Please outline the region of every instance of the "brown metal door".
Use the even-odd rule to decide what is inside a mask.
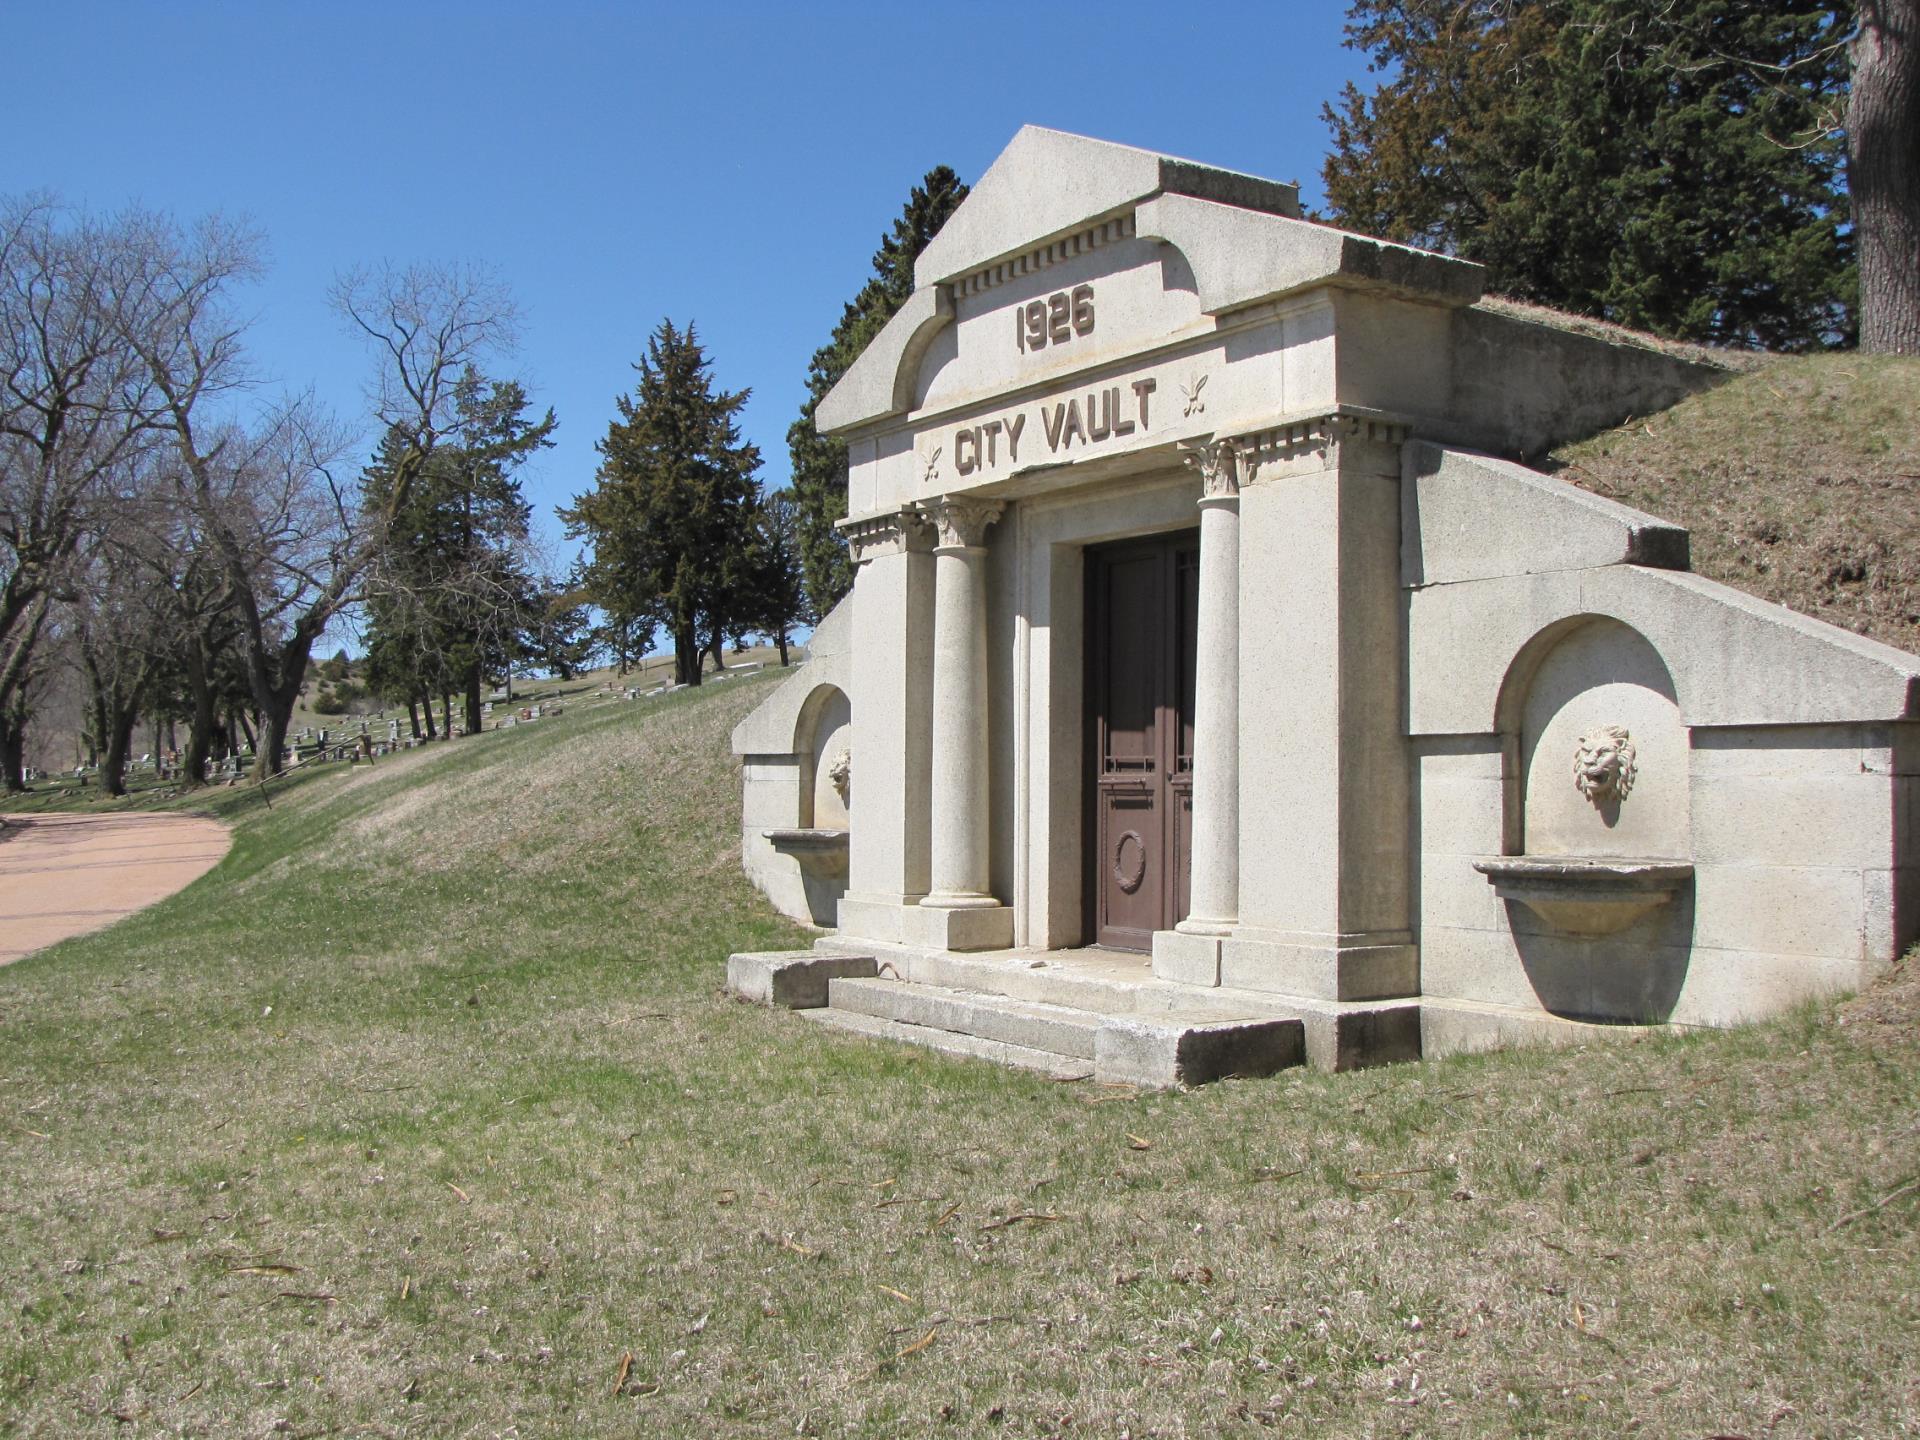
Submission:
[[[1169,928],[1186,914],[1188,899],[1195,616],[1198,582],[1198,536],[1187,531],[1176,536],[1088,551],[1087,640],[1088,751],[1091,758],[1087,831],[1089,930],[1098,945],[1146,951],[1154,931]]]

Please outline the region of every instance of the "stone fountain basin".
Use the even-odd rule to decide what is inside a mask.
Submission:
[[[1594,937],[1616,933],[1668,902],[1695,873],[1691,862],[1654,858],[1520,855],[1482,858],[1473,862],[1501,898],[1523,904],[1554,929],[1577,936]]]
[[[844,829],[816,828],[776,828],[761,832],[777,852],[795,857],[804,873],[827,879],[843,879],[847,877],[849,860],[849,831]]]

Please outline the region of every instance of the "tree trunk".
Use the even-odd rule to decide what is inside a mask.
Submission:
[[[128,703],[110,717],[107,745],[101,772],[101,782],[106,793],[117,797],[126,795],[125,775],[132,741],[138,718],[136,704]]]
[[[482,667],[477,657],[469,667],[465,688],[465,724],[468,735],[478,735],[482,728],[481,704],[482,700]]]
[[[1920,355],[1920,0],[1863,0],[1851,53],[1851,83],[1848,116],[1848,177],[1860,271],[1860,349],[1869,353]]]
[[[443,690],[442,697],[442,741],[450,741],[453,737],[451,722],[451,693]]]
[[[204,784],[207,762],[210,755],[216,721],[214,696],[204,661],[196,646],[189,646],[185,665],[192,708],[187,749],[182,761],[180,780],[190,788]]]
[[[26,789],[23,760],[26,716],[23,707],[10,714],[0,709],[0,785],[8,792],[19,793]]]
[[[410,696],[407,700],[407,706],[411,738],[417,741],[421,739],[422,733],[416,698]]]
[[[237,748],[243,736],[246,747],[258,752],[258,743],[255,731],[244,710],[234,712],[233,718],[237,723],[237,728],[229,727],[229,738]]]
[[[789,652],[789,643],[787,633],[783,630],[776,634],[775,638],[779,656],[779,663],[782,668],[786,668],[790,665]]]

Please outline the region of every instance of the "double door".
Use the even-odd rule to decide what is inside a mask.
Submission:
[[[1170,928],[1187,914],[1189,899],[1195,652],[1199,551],[1197,530],[1088,550],[1086,568],[1087,811],[1085,825],[1087,929],[1095,945],[1147,952],[1154,931]]]

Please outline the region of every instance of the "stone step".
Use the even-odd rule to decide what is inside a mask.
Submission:
[[[1095,1038],[1103,1019],[1098,1015],[1058,1005],[1020,1000],[996,994],[883,978],[834,978],[828,984],[828,1005],[833,1009],[968,1035],[1030,1049],[1091,1061],[1095,1054]]]
[[[1007,1066],[1037,1071],[1058,1079],[1089,1078],[1095,1069],[1091,1060],[1075,1059],[1047,1051],[926,1026],[911,1024],[853,1011],[830,1008],[805,1009],[797,1012],[806,1021],[836,1031],[919,1046],[950,1055],[976,1058]]]

